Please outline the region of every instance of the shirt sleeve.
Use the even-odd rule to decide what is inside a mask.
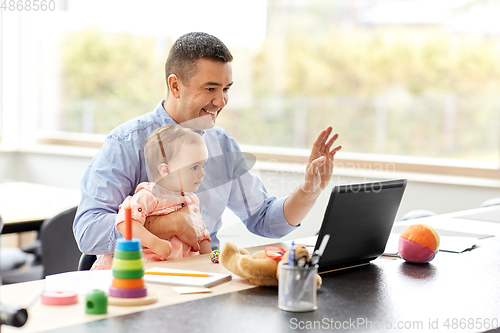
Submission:
[[[115,219],[119,206],[128,195],[133,195],[135,188],[140,181],[141,150],[136,150],[133,144],[125,144],[115,136],[109,136],[105,141],[102,148],[98,152],[85,172],[80,185],[82,194],[82,198],[78,208],[73,227],[75,238],[80,249],[83,253],[100,255],[113,253],[116,241],[121,235],[115,227]]]
[[[128,196],[120,206],[119,211],[115,218],[115,226],[125,221],[125,208],[130,206],[131,210],[132,220],[137,221],[144,225],[147,217],[153,212],[158,203],[158,200],[154,194],[149,191],[145,189],[141,189],[136,193],[132,196]]]
[[[255,234],[272,238],[279,238],[284,236],[294,230],[299,226],[291,226],[287,221],[285,217],[283,208],[286,197],[277,199],[277,198],[268,194],[262,182],[257,176],[253,175],[248,171],[251,166],[248,166],[236,142],[231,138],[229,138],[229,147],[230,153],[225,155],[230,157],[227,165],[231,166],[233,178],[231,182],[231,192],[227,206],[243,221],[249,231]]]

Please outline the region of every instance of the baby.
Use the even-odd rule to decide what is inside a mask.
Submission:
[[[180,126],[164,126],[152,133],[146,142],[145,155],[149,178],[152,182],[139,184],[133,196],[128,196],[121,205],[115,220],[116,228],[124,235],[125,207],[131,207],[132,215],[132,236],[140,239],[143,246],[143,254],[144,262],[151,262],[203,254],[211,252],[209,233],[202,219],[199,209],[199,199],[193,192],[197,191],[203,180],[205,174],[203,170],[208,154],[206,146],[200,135],[190,129]],[[200,252],[194,252],[191,247],[175,236],[167,240],[161,239],[147,230],[144,226],[147,217],[151,215],[164,215],[178,210],[187,205],[190,211],[191,221],[197,234],[200,247]],[[91,270],[104,269],[111,269],[112,263],[112,254],[99,256]]]

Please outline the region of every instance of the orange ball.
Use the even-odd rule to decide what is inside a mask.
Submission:
[[[434,259],[435,256],[438,251],[440,240],[438,233],[430,226],[423,224],[414,224],[407,227],[401,234],[399,239],[398,248],[399,255],[408,262],[415,263],[427,263]]]

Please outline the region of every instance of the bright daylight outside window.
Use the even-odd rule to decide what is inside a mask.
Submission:
[[[52,25],[36,25],[37,29],[46,30],[37,34],[40,58],[48,60],[40,65],[40,130],[104,134],[128,119],[152,110],[166,94],[163,67],[170,45],[181,34],[191,31],[203,31],[214,34],[226,43],[234,54],[233,73],[234,85],[231,89],[229,103],[217,121],[241,144],[301,148],[309,148],[320,130],[329,124],[341,135],[342,151],[452,159],[491,163],[497,168],[499,159],[500,75],[500,2],[492,0],[447,1],[407,0],[285,0],[233,1],[229,0],[199,1],[78,1],[67,0]]]
[[[1,102],[0,104],[0,145],[2,142],[2,133],[3,121],[2,112],[3,108]],[[2,16],[3,15],[0,10],[0,45],[2,45],[2,35],[3,33]],[[3,77],[4,76],[0,75],[0,101],[2,100],[3,88],[2,89],[3,81]],[[2,68],[2,52],[0,52],[0,68]]]

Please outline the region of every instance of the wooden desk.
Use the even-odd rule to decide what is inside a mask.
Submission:
[[[67,329],[67,326],[119,316],[166,306],[231,293],[257,287],[245,280],[233,275],[232,281],[212,287],[212,293],[179,295],[169,285],[147,283],[148,291],[157,295],[160,301],[146,306],[108,306],[108,315],[85,315],[85,295],[79,295],[79,303],[69,306],[60,307],[43,305],[39,300],[28,310],[29,316],[28,322],[21,328],[2,326],[1,332],[38,332],[58,328]],[[218,273],[229,273],[221,264],[214,264],[210,261],[209,254],[155,263],[146,264],[145,269],[155,266],[197,270]],[[0,302],[23,307],[25,303],[39,286],[43,284],[43,280],[9,285],[0,287]],[[257,251],[264,248],[263,246],[248,249],[252,251]]]
[[[65,210],[78,205],[80,201],[81,196],[79,191],[25,182],[19,182],[0,182],[0,214],[5,224],[1,234],[24,232],[25,231],[39,230],[41,224],[44,220],[52,217]]]
[[[378,259],[369,265],[323,275],[324,284],[318,292],[318,310],[306,313],[290,313],[278,309],[278,288],[255,287],[236,277],[228,283],[214,287],[212,294],[198,295],[177,295],[169,286],[148,284],[151,291],[157,293],[160,299],[159,303],[148,306],[131,308],[109,306],[109,315],[95,316],[85,315],[82,300],[77,305],[65,307],[51,307],[42,305],[39,301],[29,310],[30,319],[27,325],[21,329],[2,327],[2,332],[28,332],[48,330],[52,332],[90,332],[94,333],[125,332],[190,332],[194,331],[213,332],[288,332],[294,330],[312,328],[316,331],[403,332],[478,332],[487,331],[500,325],[500,239],[490,238],[481,241],[474,250],[459,254],[440,252],[430,264],[418,265],[405,263],[402,259]],[[223,267],[210,263],[207,254],[202,256],[164,262],[165,266],[179,268],[188,266],[193,269],[218,272],[225,271]],[[27,283],[1,287],[1,301],[6,303],[27,298],[40,282]]]

